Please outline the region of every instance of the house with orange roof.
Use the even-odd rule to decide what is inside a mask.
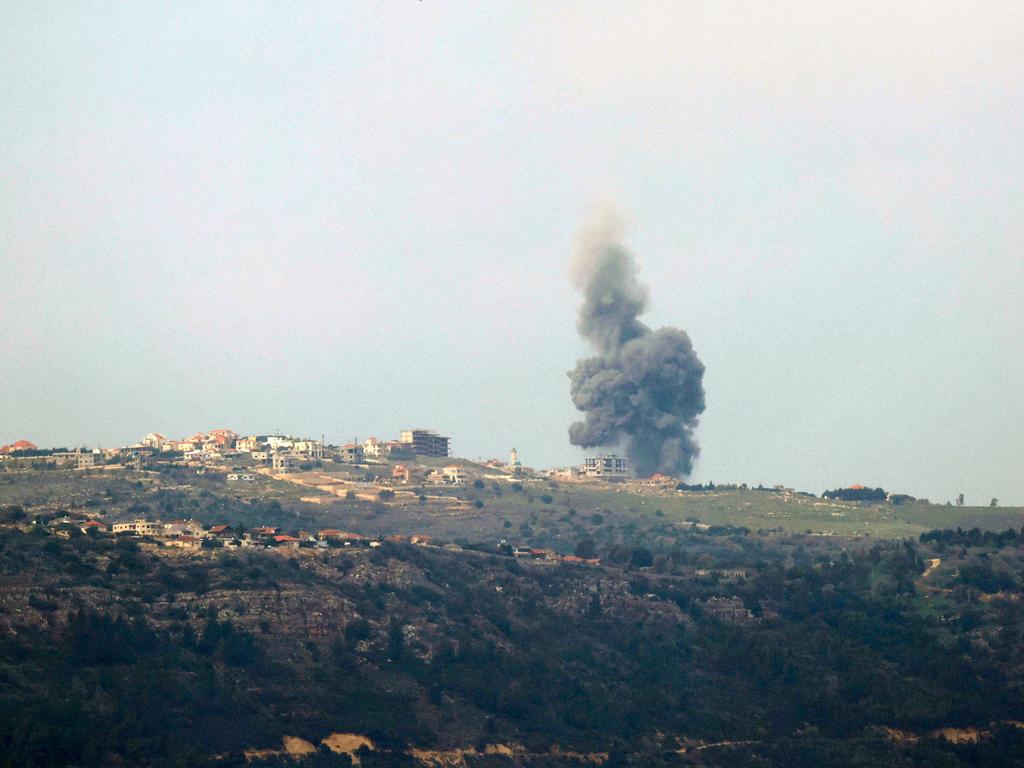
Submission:
[[[237,433],[228,429],[214,429],[209,432],[204,443],[205,448],[215,450],[221,452],[227,451],[233,448],[238,437]]]
[[[38,446],[30,441],[22,439],[10,445],[5,445],[0,448],[0,453],[7,454],[23,451],[34,450],[38,450]]]
[[[250,452],[258,450],[261,443],[257,436],[253,435],[251,436],[236,439],[235,444],[236,449],[243,452]]]

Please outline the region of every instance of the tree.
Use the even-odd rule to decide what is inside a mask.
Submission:
[[[633,549],[630,558],[630,565],[634,567],[641,568],[650,567],[653,563],[653,555],[646,547],[637,547]]]
[[[997,507],[998,505],[998,499],[994,497],[993,497],[990,502],[990,507]]]
[[[577,542],[574,552],[575,556],[587,559],[593,558],[596,553],[596,546],[594,541],[589,538],[584,538]]]
[[[4,512],[7,520],[14,522],[18,522],[25,519],[26,514],[23,508],[19,505],[10,505],[4,508]]]
[[[956,500],[956,506],[964,506],[964,495],[965,494],[961,493],[957,495]]]

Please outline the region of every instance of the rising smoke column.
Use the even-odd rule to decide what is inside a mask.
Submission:
[[[636,475],[645,476],[658,472],[683,476],[689,475],[700,450],[693,433],[706,404],[702,381],[704,366],[695,353],[687,333],[668,326],[653,331],[638,319],[648,304],[648,291],[637,279],[637,266],[631,253],[620,244],[623,228],[620,217],[607,211],[581,231],[572,268],[573,281],[584,295],[576,324],[580,333],[594,348],[597,354],[580,360],[570,373],[572,401],[586,416],[570,426],[570,442],[581,447],[620,446],[625,452]]]

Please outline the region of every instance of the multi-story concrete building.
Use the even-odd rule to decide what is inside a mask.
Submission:
[[[89,450],[80,450],[65,452],[55,452],[51,454],[50,459],[55,462],[57,466],[64,467],[71,466],[80,469],[92,467],[96,465],[97,455]]]
[[[350,463],[362,463],[364,456],[362,446],[356,443],[349,443],[341,447],[338,451],[338,456],[343,462]]]
[[[453,484],[464,484],[466,479],[466,473],[462,466],[454,465],[443,467],[443,475],[446,482]]]
[[[272,470],[276,472],[285,472],[295,467],[296,460],[294,455],[287,453],[276,452],[272,454],[271,464],[272,462]]]
[[[163,534],[163,524],[158,521],[150,521],[142,519],[138,519],[128,522],[114,523],[111,527],[112,533],[134,533],[140,536],[157,536]]]
[[[322,441],[312,440],[295,440],[291,449],[294,453],[301,454],[310,458],[319,459],[323,459],[323,445]]]
[[[449,438],[433,430],[415,429],[401,431],[400,442],[411,447],[415,456],[440,457],[449,457]]]
[[[582,467],[582,473],[587,477],[611,480],[620,480],[628,477],[627,459],[611,454],[586,458]]]

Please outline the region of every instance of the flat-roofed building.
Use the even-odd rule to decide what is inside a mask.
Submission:
[[[163,535],[163,524],[158,521],[150,521],[142,519],[137,519],[129,522],[124,522],[114,523],[111,527],[112,533],[134,533],[140,536],[154,536]]]
[[[349,443],[341,447],[338,451],[338,456],[341,461],[348,463],[361,463],[364,458],[363,447],[356,443]]]
[[[612,480],[624,479],[628,477],[627,459],[611,454],[586,458],[582,467],[583,474],[588,477]]]
[[[401,431],[400,442],[412,448],[412,452],[417,456],[438,457],[449,457],[449,446],[450,438],[441,435],[434,430],[416,429],[410,429]]]
[[[296,461],[296,457],[288,453],[275,452],[272,456],[272,471],[284,472],[294,468]]]
[[[443,475],[446,482],[453,484],[464,484],[466,480],[466,474],[463,467],[456,465],[451,465],[443,468]]]

